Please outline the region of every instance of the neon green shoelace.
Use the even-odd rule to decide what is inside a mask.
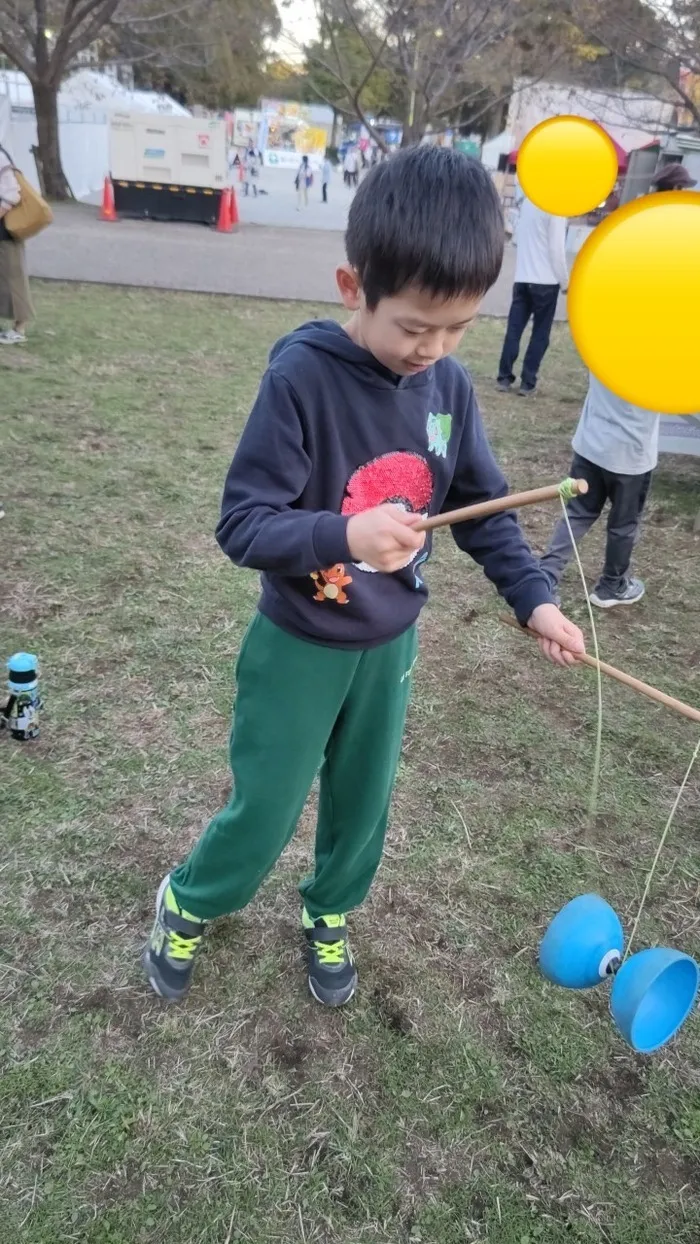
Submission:
[[[342,966],[348,955],[346,940],[341,940],[334,942],[315,941],[313,945],[320,961],[323,966]],[[321,917],[326,927],[331,929],[338,928],[345,928],[345,919],[343,915],[332,914]],[[314,922],[304,909],[303,918],[304,927],[311,930],[314,926]]]
[[[325,966],[341,966],[345,961],[347,950],[345,941],[331,942],[333,943],[319,942],[315,942],[314,946],[320,962]]]
[[[169,930],[167,934],[168,944],[168,954],[170,958],[178,960],[185,961],[193,959],[202,939],[201,935],[192,937],[186,937],[175,931]]]

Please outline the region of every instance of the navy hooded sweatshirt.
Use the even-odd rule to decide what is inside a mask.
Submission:
[[[402,570],[389,575],[352,562],[346,535],[349,516],[389,501],[426,516],[507,494],[508,488],[489,447],[468,374],[449,356],[424,372],[399,378],[353,341],[336,321],[307,323],[277,343],[227,476],[216,539],[235,564],[262,571],[261,612],[283,629],[304,640],[346,649],[369,648],[396,638],[414,623],[428,596],[422,573],[430,552],[430,537]],[[523,624],[537,605],[552,601],[549,585],[510,511],[451,527],[457,545],[478,562]]]

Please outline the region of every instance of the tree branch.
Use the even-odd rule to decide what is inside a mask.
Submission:
[[[11,36],[8,29],[0,29],[0,49],[14,65],[32,81],[36,78],[35,66],[31,59],[26,55],[15,36]]]

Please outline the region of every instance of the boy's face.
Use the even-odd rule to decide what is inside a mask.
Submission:
[[[344,305],[354,313],[345,330],[356,343],[366,349],[381,363],[391,371],[402,376],[417,374],[455,351],[468,325],[475,319],[482,299],[478,297],[459,297],[447,301],[410,287],[393,297],[382,299],[374,310],[369,310],[354,271],[344,264],[337,272],[337,281]]]

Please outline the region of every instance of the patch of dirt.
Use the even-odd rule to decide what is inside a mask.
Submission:
[[[143,998],[127,993],[123,988],[111,989],[106,986],[100,986],[86,994],[76,997],[68,986],[59,988],[54,992],[54,999],[57,1005],[64,1009],[67,1016],[83,1014],[105,1014],[109,1028],[115,1028],[122,1034],[131,1039],[137,1039],[143,1035],[145,1012]]]
[[[371,997],[372,1006],[379,1019],[380,1023],[391,1031],[405,1036],[413,1034],[415,1030],[415,1025],[396,999],[385,985],[380,984],[374,988]]]
[[[591,1068],[587,1078],[589,1084],[603,1092],[607,1097],[621,1104],[627,1104],[644,1095],[647,1091],[646,1081],[642,1071],[644,1064],[640,1056],[639,1061],[640,1065],[639,1069],[628,1065],[622,1066],[610,1066]]]
[[[25,579],[14,577],[10,579],[8,571],[8,586],[0,595],[0,615],[10,622],[28,628],[33,628],[42,622],[60,615],[65,607],[65,602],[50,594],[50,590],[46,587]]]
[[[697,1190],[700,1186],[700,1161],[675,1153],[668,1149],[662,1148],[655,1148],[653,1152],[649,1154],[648,1173],[653,1180],[654,1176],[664,1187],[675,1192],[682,1188]]]
[[[22,348],[18,346],[16,350],[8,349],[3,350],[0,354],[0,368],[9,371],[19,371],[23,369],[36,369],[38,361]]]
[[[114,450],[118,446],[118,442],[103,429],[97,428],[93,429],[87,429],[84,436],[76,442],[75,448],[78,453],[85,454],[103,454]]]
[[[265,1061],[270,1060],[276,1065],[288,1071],[301,1072],[305,1063],[313,1056],[314,1051],[310,1042],[297,1035],[291,1035],[286,1032],[277,1032],[267,1041],[260,1039],[259,1044],[259,1050]]]
[[[470,1150],[476,1147],[468,1138],[464,1142],[446,1146],[432,1139],[411,1132],[406,1134],[404,1152],[400,1160],[401,1164],[400,1177],[404,1202],[412,1207],[447,1183],[458,1183],[468,1177],[470,1164]],[[410,1216],[403,1222],[406,1227],[410,1225]]]
[[[201,532],[193,532],[183,539],[181,546],[182,553],[191,555],[199,559],[203,557],[217,564],[222,560],[221,552],[213,534],[201,530]]]
[[[236,1033],[236,1043],[242,1059],[241,1068],[245,1076],[259,1083],[273,1070],[280,1071],[291,1077],[293,1083],[303,1082],[307,1077],[307,1067],[312,1078],[316,1078],[319,1070],[319,1061],[327,1051],[327,1042],[321,1033],[314,1037],[305,1030],[303,1034],[287,1027],[283,1018],[271,1009],[265,1008],[249,1015]]]

